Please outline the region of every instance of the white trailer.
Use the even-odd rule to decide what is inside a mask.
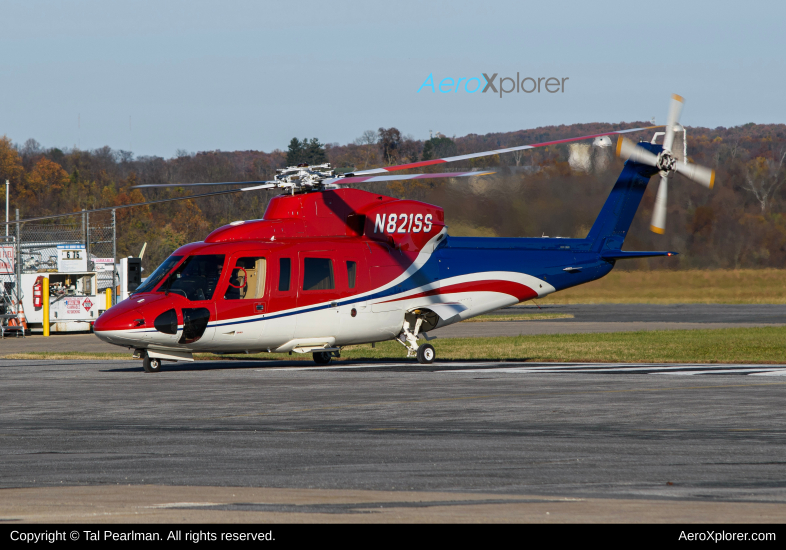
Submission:
[[[97,271],[89,271],[84,245],[75,244],[56,245],[57,255],[39,263],[37,272],[21,273],[21,290],[23,310],[31,332],[43,332],[44,322],[49,322],[50,332],[66,332],[89,331],[97,317],[107,309],[105,292],[97,292]],[[44,319],[43,303],[38,308],[34,302],[34,287],[39,279],[47,278],[49,286],[49,320]]]
[[[92,324],[106,309],[106,293],[96,293],[96,272],[73,272],[69,273],[49,272],[47,273],[27,273],[21,275],[21,284],[23,292],[22,305],[28,325],[32,333],[42,333],[44,320],[43,307],[35,307],[33,287],[40,276],[49,278],[50,297],[49,318],[50,332],[65,332],[88,331],[92,329]]]

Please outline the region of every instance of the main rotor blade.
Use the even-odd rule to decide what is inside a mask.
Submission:
[[[658,157],[650,151],[638,146],[629,140],[623,137],[619,137],[616,152],[617,155],[624,160],[631,160],[634,162],[651,166],[656,166]]]
[[[684,104],[684,98],[676,94],[672,94],[672,98],[667,117],[667,123],[664,138],[663,149],[671,152],[674,139],[674,127],[678,124],[682,108]]]
[[[661,128],[664,126],[651,126],[645,127],[601,133],[597,134],[540,143],[482,152],[417,162],[388,167],[357,171],[352,174],[359,175],[378,174],[427,166],[477,158],[517,151],[532,149],[546,146],[555,145],[610,135],[623,134],[652,129]]]
[[[354,183],[365,183],[402,180],[440,178],[444,177],[449,178],[462,177],[483,176],[493,174],[496,172],[489,171],[485,172],[474,171],[472,172],[456,172],[425,174],[410,174],[396,175],[374,176],[353,176],[342,178],[336,178],[323,181],[323,184],[336,184],[340,185]]]
[[[237,189],[192,195],[181,197],[169,198],[137,203],[106,207],[95,209],[78,211],[65,214],[51,215],[4,222],[0,222],[0,226],[22,223],[73,216],[89,213],[116,210],[126,208],[156,204],[198,198],[222,195],[254,190],[274,188],[276,185],[262,185],[259,186]]]
[[[224,182],[202,183],[160,184],[147,184],[132,186],[131,189],[144,188],[157,188],[180,187],[186,188],[190,187],[203,186],[235,185],[271,184],[275,184],[280,183],[275,181],[245,181],[241,182]]]
[[[691,163],[686,164],[682,162],[678,162],[675,169],[679,173],[692,180],[710,189],[714,188],[715,174],[714,170],[703,166]]]
[[[667,197],[668,175],[662,175],[654,206],[652,219],[650,228],[652,232],[659,234],[665,233],[666,214],[667,204]]]

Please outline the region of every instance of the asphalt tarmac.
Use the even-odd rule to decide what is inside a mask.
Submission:
[[[786,369],[769,365],[609,365],[442,362],[429,366],[402,362],[340,364],[341,368],[307,367],[301,362],[211,362],[168,364],[161,374],[144,374],[138,362],[0,360],[0,520],[37,521],[786,521],[786,375]]]

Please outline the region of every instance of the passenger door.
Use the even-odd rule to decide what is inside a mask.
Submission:
[[[216,343],[228,346],[226,350],[237,349],[245,349],[249,346],[255,346],[263,330],[262,318],[266,311],[267,259],[257,251],[243,251],[232,256],[228,264],[229,273],[224,283],[218,290],[222,293],[216,301],[218,316],[215,339]]]

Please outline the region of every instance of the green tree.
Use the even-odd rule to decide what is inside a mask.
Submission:
[[[311,165],[320,164],[327,162],[327,158],[324,146],[317,138],[299,140],[298,138],[292,138],[289,145],[286,158],[288,166],[294,166],[304,163]]]
[[[454,141],[446,137],[435,137],[426,141],[423,148],[422,160],[428,160],[442,158],[456,155],[457,151],[457,147]]]
[[[295,166],[302,162],[303,152],[303,145],[298,138],[292,138],[289,144],[287,152],[286,161],[288,166]]]
[[[312,138],[305,147],[305,162],[311,165],[321,164],[327,162],[327,158],[324,146],[317,138]],[[305,139],[303,143],[305,144]]]

